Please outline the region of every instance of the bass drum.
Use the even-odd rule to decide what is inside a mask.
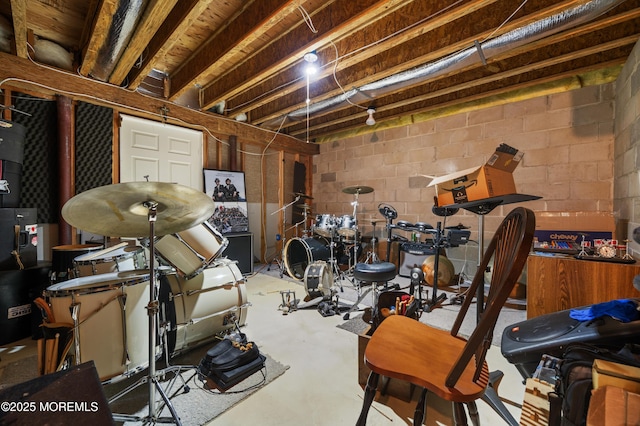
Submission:
[[[303,280],[307,266],[315,261],[330,259],[330,248],[329,243],[324,237],[297,238],[297,237],[287,241],[284,250],[284,262],[287,272],[291,277],[299,280]]]
[[[77,278],[53,285],[46,289],[44,295],[49,304],[56,323],[65,323],[73,328],[74,322],[71,311],[76,311],[78,326],[72,333],[74,341],[71,345],[67,354],[74,356],[76,365],[93,359],[100,381],[114,382],[131,376],[148,367],[148,318],[146,308],[149,301],[149,292],[150,276],[149,270],[137,270]]]
[[[305,271],[304,278],[304,284],[309,300],[321,297],[331,297],[331,288],[333,285],[333,274],[330,265],[323,261],[317,261],[308,265]]]
[[[193,278],[187,279],[176,273],[163,273],[160,278],[161,319],[171,324],[167,337],[168,353],[173,356],[213,339],[218,335],[235,326],[236,321],[240,327],[245,324],[248,309],[247,294],[244,278],[236,263],[225,258],[217,261]]]

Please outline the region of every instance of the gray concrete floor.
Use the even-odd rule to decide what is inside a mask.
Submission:
[[[246,285],[250,306],[244,333],[259,346],[260,350],[290,368],[281,376],[212,421],[210,425],[320,425],[354,425],[357,419],[362,405],[363,390],[358,381],[358,335],[337,327],[345,322],[341,315],[323,317],[313,308],[295,310],[285,315],[280,308],[282,301],[281,291],[292,290],[300,300],[306,296],[304,284],[288,279],[281,280],[273,270],[267,274],[264,268],[256,269],[265,272],[247,278]],[[411,424],[415,402],[409,401],[402,383],[391,383],[398,391],[389,391],[397,396],[378,394],[368,416],[368,426]],[[519,372],[502,357],[499,346],[491,346],[487,360],[491,371],[500,370],[506,373],[498,392],[517,421],[525,392]],[[450,404],[430,394],[426,425],[452,425]],[[36,344],[30,338],[0,348],[0,368],[24,356],[32,356]],[[485,402],[478,401],[482,425],[506,424]],[[367,298],[362,302],[370,304],[371,299]],[[437,310],[427,315],[439,315]]]

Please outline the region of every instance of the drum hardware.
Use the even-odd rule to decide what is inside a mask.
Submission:
[[[373,236],[371,240],[371,246],[364,263],[379,263],[380,260],[377,254],[376,246],[377,242],[377,234],[376,227],[378,220],[370,220],[373,227]]]
[[[283,235],[281,239],[282,248],[280,254],[280,258],[279,260],[277,254],[274,258],[268,265],[267,270],[270,271],[271,265],[275,260],[279,268],[280,272],[280,278],[284,277],[285,267],[284,258],[285,244],[287,239],[286,236],[286,209],[290,206],[296,203],[301,197],[301,195],[296,195],[296,198],[292,202],[285,205],[279,209],[271,213],[271,216],[279,212],[282,212],[282,229]],[[275,240],[278,240],[277,236]]]
[[[296,205],[296,207],[303,210],[303,215],[304,219],[303,220],[304,226],[303,233],[303,237],[307,237],[310,235],[311,231],[308,227],[308,215],[310,214],[311,210],[311,206],[307,204],[302,204],[304,205]],[[297,227],[296,229],[296,236],[297,234]]]
[[[280,310],[283,312],[283,315],[287,315],[290,312],[294,311],[298,309],[298,299],[296,298],[295,291],[291,290],[281,290],[280,293],[282,302],[278,308]]]
[[[183,231],[203,222],[213,214],[215,206],[211,198],[203,192],[181,185],[155,182],[135,182],[110,185],[91,189],[73,197],[62,207],[62,215],[69,224],[96,234],[126,237],[145,237],[148,229],[150,253],[154,253],[155,237]],[[157,372],[155,367],[156,359],[156,325],[160,303],[157,299],[155,257],[151,255],[149,261],[149,302],[147,306],[148,326],[148,375],[112,399],[109,403],[143,384],[148,382],[149,412],[147,417],[113,414],[115,421],[138,421],[165,422],[172,419],[159,418],[156,400],[156,390],[170,412],[174,423],[181,425],[181,420],[158,379],[170,369],[175,371],[176,367],[171,367]],[[77,311],[73,322],[78,323]],[[95,216],[102,218],[96,222]]]
[[[387,244],[386,261],[390,262],[390,254],[392,239],[392,232],[393,220],[397,218],[398,216],[397,210],[392,206],[381,202],[378,206],[379,213],[386,219],[387,237]]]

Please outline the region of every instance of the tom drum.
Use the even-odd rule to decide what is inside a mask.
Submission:
[[[331,238],[335,232],[336,224],[336,220],[335,216],[327,214],[316,215],[314,226],[314,230],[315,233],[324,237]]]
[[[121,272],[139,269],[143,269],[147,268],[145,250],[141,247],[128,247],[114,246],[95,252],[90,252],[77,257],[73,261],[75,277],[85,277],[91,275],[96,275],[114,272]]]
[[[66,323],[77,326],[73,333],[74,341],[69,352],[74,355],[76,364],[93,360],[101,381],[112,381],[134,375],[148,366],[148,316],[145,308],[149,301],[149,281],[150,275],[148,270],[137,270],[133,271],[120,272],[77,278],[50,286],[45,291],[45,298],[49,303],[56,323]]]
[[[356,234],[356,222],[354,217],[349,215],[344,215],[335,219],[336,221],[338,229],[338,234],[343,237],[354,237]]]
[[[155,243],[155,250],[159,256],[176,269],[179,275],[185,278],[189,279],[198,275],[217,258],[219,257],[228,245],[228,241],[217,229],[207,222],[201,224],[179,233],[166,235],[158,239]]]

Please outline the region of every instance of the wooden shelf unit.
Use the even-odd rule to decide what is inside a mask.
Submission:
[[[567,256],[543,256],[534,254],[529,256],[527,264],[527,318],[533,318],[544,314],[607,301],[624,298],[640,298],[640,292],[633,287],[633,280],[636,275],[640,275],[640,263],[628,264],[598,261],[582,260]]]

